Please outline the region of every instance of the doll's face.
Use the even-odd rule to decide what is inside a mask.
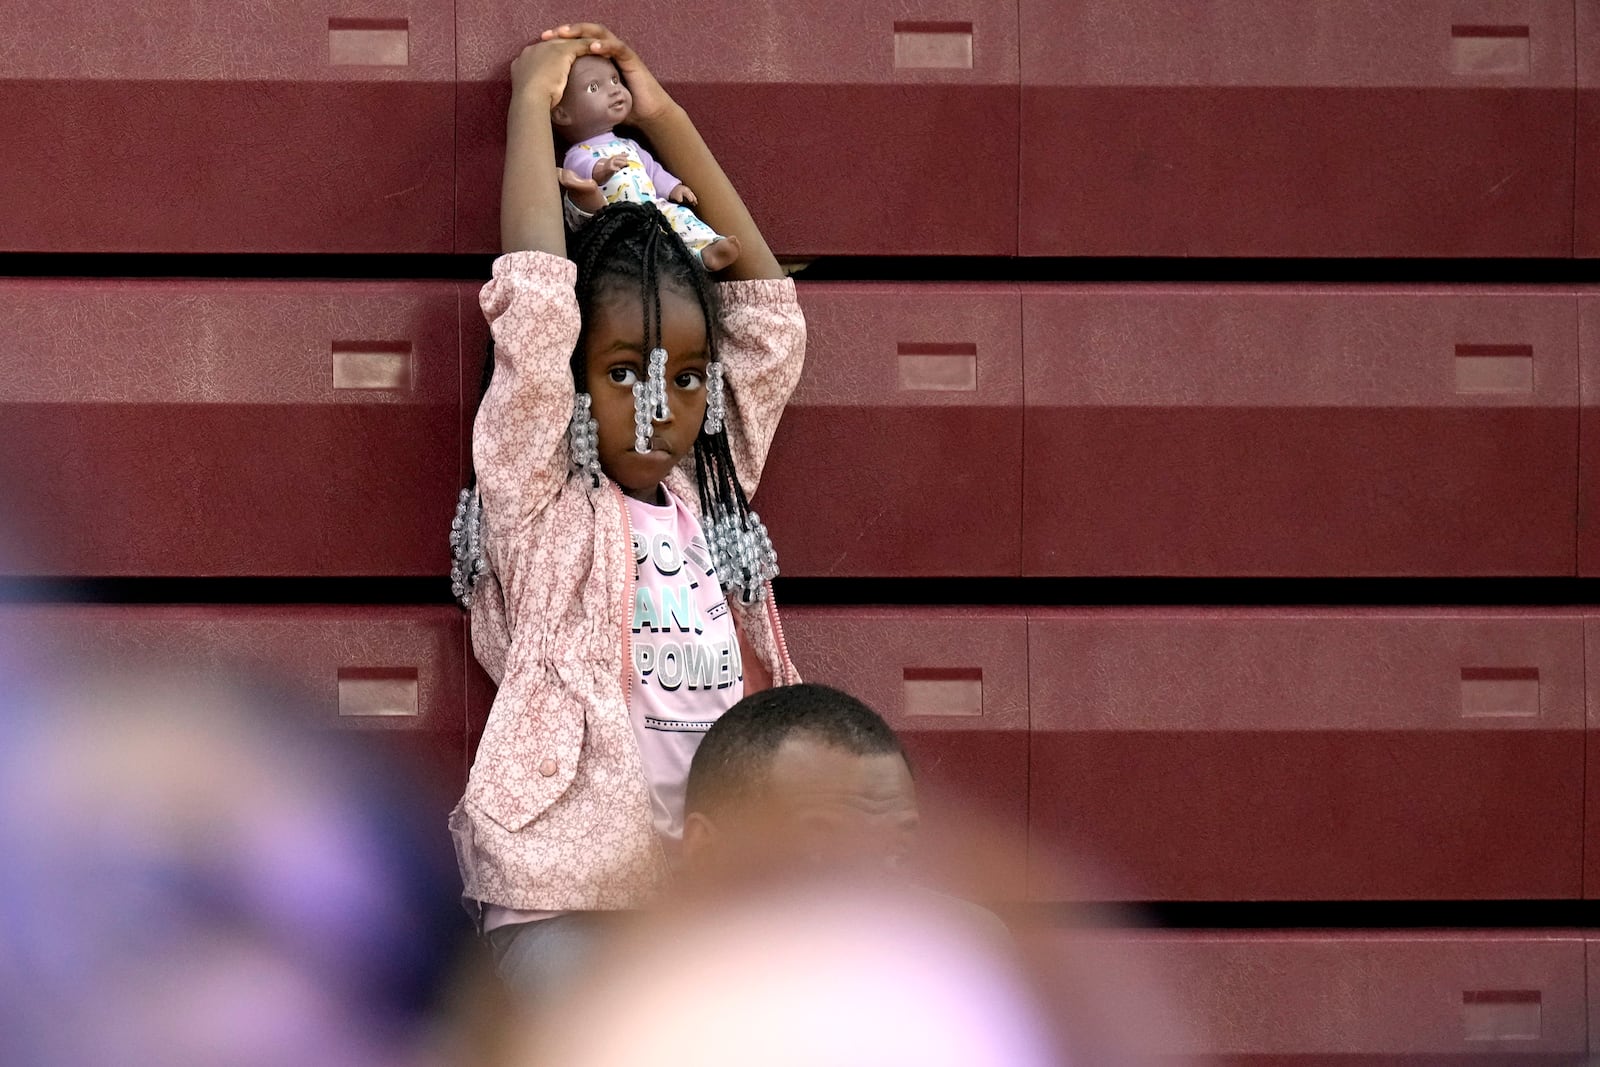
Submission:
[[[632,98],[615,65],[610,59],[598,56],[582,56],[575,62],[570,72],[562,98],[552,110],[552,122],[569,143],[575,143],[604,132],[626,121],[631,109]]]
[[[634,450],[635,426],[634,383],[645,381],[648,353],[643,350],[643,309],[636,294],[606,293],[590,309],[585,350],[587,390],[591,398],[591,414],[597,424],[598,448],[602,470],[630,495],[650,503],[658,503],[658,488],[672,468],[691,453],[704,421],[706,402],[707,335],[705,319],[695,295],[673,285],[660,289],[660,345],[669,352],[665,374],[669,414],[667,421],[651,423],[650,451],[642,455]]]

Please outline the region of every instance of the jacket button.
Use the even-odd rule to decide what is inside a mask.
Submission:
[[[545,777],[550,777],[556,774],[558,767],[557,763],[554,759],[548,758],[541,762],[538,768],[540,774]]]

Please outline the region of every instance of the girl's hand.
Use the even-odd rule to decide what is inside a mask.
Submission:
[[[596,23],[581,23],[561,26],[541,33],[541,41],[552,42],[587,40],[584,50],[579,53],[605,56],[616,63],[633,98],[633,124],[643,125],[668,114],[675,106],[674,102],[635,52],[604,26]]]
[[[554,108],[562,98],[571,69],[576,59],[591,52],[591,46],[601,42],[575,38],[547,39],[526,46],[511,66],[511,72],[514,95],[523,96],[530,94],[546,103],[547,108]]]
[[[692,208],[698,206],[698,200],[688,186],[680,183],[673,191],[668,198],[670,202],[687,205]]]

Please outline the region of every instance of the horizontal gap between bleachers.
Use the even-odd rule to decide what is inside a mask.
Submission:
[[[1012,258],[934,257],[829,257],[812,262],[798,277],[816,281],[887,281],[1244,284],[1418,284],[1573,285],[1600,282],[1600,260],[1440,259],[1308,259],[1147,257]]]
[[[1600,578],[1208,578],[1096,577],[1080,578],[780,578],[775,589],[780,603],[792,605],[884,604],[888,605],[1155,606],[1584,606],[1600,604]]]
[[[1271,607],[1600,607],[1600,578],[810,578],[784,577],[775,582],[776,599],[783,606],[906,606],[1041,607],[1072,606]],[[20,577],[0,579],[0,602],[41,603],[243,603],[446,604],[454,602],[444,577],[301,577]]]
[[[488,279],[492,255],[408,254],[181,254],[159,253],[0,253],[0,277],[197,279],[400,280],[468,281]]]
[[[1448,259],[1104,257],[1058,258],[939,256],[827,256],[810,261],[799,275],[804,280],[829,281],[1051,282],[1249,284],[1417,284],[1570,285],[1600,283],[1600,260],[1562,259]],[[0,253],[0,277],[439,280],[468,281],[487,279],[493,256],[485,254],[189,254],[155,253]]]
[[[136,604],[304,604],[417,605],[454,603],[448,579],[439,577],[248,578],[152,577],[84,578],[0,578],[0,603]]]
[[[1562,900],[1521,900],[1513,901],[1375,901],[1173,902],[1112,904],[1070,903],[996,905],[996,909],[1015,925],[1099,929],[1141,928],[1183,930],[1419,930],[1571,929],[1600,927],[1600,901]]]

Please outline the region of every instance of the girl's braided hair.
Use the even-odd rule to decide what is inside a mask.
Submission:
[[[706,321],[708,362],[717,360],[720,308],[716,287],[700,262],[676,234],[669,221],[653,203],[621,202],[607,206],[574,236],[570,256],[577,265],[576,293],[582,326],[570,361],[575,391],[585,391],[587,379],[585,348],[593,309],[608,295],[638,294],[643,314],[643,352],[658,347],[661,327],[660,287],[668,284],[694,296]],[[702,428],[694,444],[695,473],[702,521],[725,591],[748,603],[761,598],[766,580],[777,572],[763,526],[751,510],[744,490],[738,480],[725,429],[713,434]],[[466,551],[469,542],[481,543],[477,517],[471,513],[476,477],[471,470],[451,538],[458,562],[453,574],[458,597],[469,598],[471,585],[485,565]],[[494,358],[491,338],[483,378],[485,392],[491,379]]]

